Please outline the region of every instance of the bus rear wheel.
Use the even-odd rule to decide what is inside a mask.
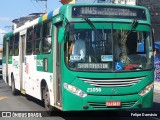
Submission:
[[[19,93],[19,91],[15,88],[15,84],[14,77],[12,74],[11,79],[11,90],[13,95],[18,95]]]
[[[46,85],[44,95],[44,104],[47,114],[52,115],[53,111],[53,108],[50,104],[50,97],[48,87]]]

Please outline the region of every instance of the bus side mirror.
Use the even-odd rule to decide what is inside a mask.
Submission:
[[[62,43],[60,42],[62,42],[64,38],[65,30],[64,28],[59,28],[58,35],[58,42]]]

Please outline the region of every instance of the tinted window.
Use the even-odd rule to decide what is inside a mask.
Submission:
[[[52,33],[51,35],[52,31],[52,26],[51,22],[48,22],[44,24],[43,27],[43,33],[42,46],[42,52],[45,53],[50,53],[51,49],[51,41]]]
[[[17,33],[16,35],[15,33],[14,42],[14,55],[17,56],[19,55],[19,33]]]
[[[31,55],[32,53],[32,49],[34,48],[33,39],[33,28],[29,28],[27,31],[27,35],[26,46],[26,55]]]
[[[38,25],[34,27],[34,50],[33,54],[39,54],[40,53],[39,48],[40,43],[41,39],[41,30],[42,26],[40,25]]]

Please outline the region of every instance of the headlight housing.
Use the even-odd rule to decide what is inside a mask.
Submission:
[[[76,87],[66,83],[64,83],[64,88],[74,94],[80,97],[84,97],[83,98],[87,96],[87,94],[81,90]]]
[[[154,88],[154,83],[152,83],[147,86],[140,92],[139,93],[140,96],[144,96],[146,94],[151,90]]]

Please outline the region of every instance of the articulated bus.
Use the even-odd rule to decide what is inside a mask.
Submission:
[[[153,35],[149,12],[145,7],[139,6],[112,4],[104,4],[97,3],[93,4],[67,4],[32,21],[28,22],[22,26],[15,29],[4,36],[3,47],[3,79],[11,88],[13,95],[20,93],[28,95],[44,101],[45,108],[48,113],[56,108],[63,111],[79,111],[102,110],[120,110],[125,109],[148,108],[152,107],[153,99],[153,82],[154,78],[153,57]]]

